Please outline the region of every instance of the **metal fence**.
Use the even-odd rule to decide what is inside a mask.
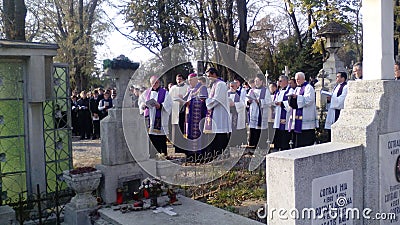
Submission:
[[[44,192],[41,191],[38,184],[36,187],[36,193],[31,194],[27,195],[20,193],[17,199],[9,199],[5,202],[16,211],[16,218],[19,224],[46,225],[51,224],[61,224],[63,221],[63,213],[65,204],[69,202],[74,195],[73,191],[68,189],[64,190],[58,190],[58,187],[56,187],[55,191],[50,193]]]

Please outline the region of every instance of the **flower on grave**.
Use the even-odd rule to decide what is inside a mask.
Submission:
[[[161,181],[157,179],[146,177],[148,178],[144,179],[139,187],[139,190],[144,194],[142,195],[146,198],[148,198],[152,196],[159,196],[162,192],[162,186],[163,186]]]
[[[156,155],[156,159],[159,160],[165,160],[166,158],[165,154],[163,153],[157,153]]]

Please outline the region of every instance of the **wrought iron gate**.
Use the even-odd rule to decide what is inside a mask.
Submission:
[[[44,118],[44,130],[45,152],[47,191],[48,194],[57,190],[64,190],[66,186],[65,182],[62,182],[62,173],[64,170],[68,170],[72,168],[72,158],[71,127],[71,115],[70,110],[71,108],[70,95],[69,74],[68,65],[60,64],[54,64],[53,69],[53,98],[46,101],[43,106]]]

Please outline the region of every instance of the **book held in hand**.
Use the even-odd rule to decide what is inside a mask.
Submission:
[[[149,100],[145,102],[147,103],[145,103],[147,107],[152,108],[150,107],[155,107],[155,106],[157,102],[156,100],[152,99]]]
[[[177,101],[182,104],[187,102],[183,99],[178,97],[177,97],[173,99],[173,101]]]
[[[251,92],[245,96],[250,100],[257,100],[257,98],[255,94],[253,93],[255,92]]]
[[[327,91],[321,90],[321,94],[323,95],[332,96],[332,93]]]

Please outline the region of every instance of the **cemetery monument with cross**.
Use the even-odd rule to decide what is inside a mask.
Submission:
[[[400,224],[399,202],[400,186],[399,173],[400,159],[400,119],[398,115],[400,108],[400,101],[398,97],[400,87],[400,83],[393,80],[393,66],[394,62],[393,45],[393,1],[379,0],[363,0],[363,81],[349,81],[349,92],[346,98],[345,107],[339,119],[332,127],[332,142],[288,151],[271,154],[267,156],[267,184],[268,224],[276,225],[325,224],[352,224],[356,225],[365,224]],[[307,215],[314,212],[321,217],[314,219],[307,219]],[[279,209],[287,210],[282,217],[278,214]],[[330,207],[340,213],[329,214]],[[353,219],[351,213],[357,211],[361,213],[354,213]]]

